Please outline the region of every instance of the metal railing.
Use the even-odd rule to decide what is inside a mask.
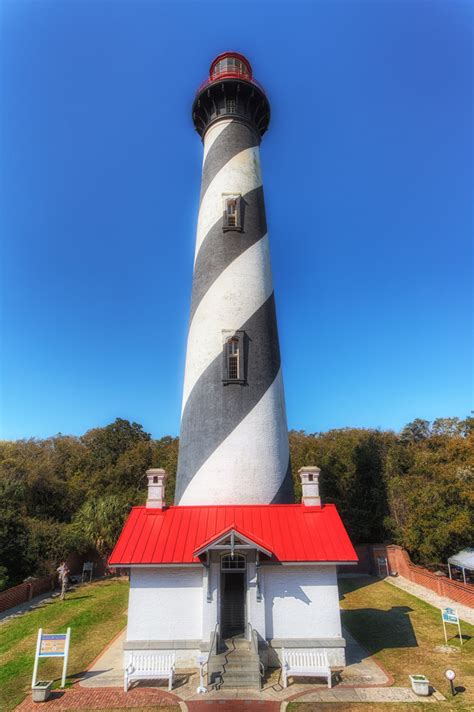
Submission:
[[[250,644],[252,650],[258,657],[260,676],[263,679],[265,675],[265,668],[260,658],[259,653],[258,638],[258,634],[249,621],[247,624],[248,637]]]
[[[209,657],[213,651],[213,650],[215,646],[215,651],[217,654],[218,645],[219,627],[219,623],[216,623],[211,640],[211,642],[209,654],[208,658],[209,660]]]
[[[222,79],[240,79],[246,81],[251,84],[255,85],[261,91],[266,95],[265,90],[262,85],[249,74],[247,73],[235,71],[224,71],[214,73],[212,77],[207,78],[199,87],[196,94],[198,94],[207,86]]]
[[[204,668],[206,669],[205,672],[206,678],[208,677],[208,673],[209,663],[210,658],[213,653],[217,654],[218,647],[219,629],[219,623],[216,623],[211,640],[210,646],[207,658],[203,664],[202,669],[204,675]]]

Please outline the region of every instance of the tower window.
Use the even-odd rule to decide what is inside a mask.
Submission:
[[[239,342],[238,338],[234,337],[229,340],[228,345],[228,374],[230,380],[234,380],[239,379]]]
[[[235,99],[227,99],[227,103],[226,101],[227,107],[227,113],[235,113],[236,111],[236,103]]]
[[[244,345],[243,332],[224,332],[223,374],[223,383],[243,383],[245,379],[244,372]]]
[[[223,231],[242,231],[242,226],[241,195],[228,195],[224,197]]]

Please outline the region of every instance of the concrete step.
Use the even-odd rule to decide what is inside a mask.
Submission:
[[[211,656],[210,660],[225,663],[226,661],[237,660],[243,660],[258,661],[259,659],[258,655],[254,653],[238,651],[233,651],[228,653],[216,655]]]
[[[226,689],[245,688],[250,688],[256,690],[260,690],[260,677],[256,676],[248,677],[250,676],[236,677],[232,677],[224,676],[221,687]]]

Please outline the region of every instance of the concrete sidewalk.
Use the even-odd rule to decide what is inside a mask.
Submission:
[[[381,686],[390,684],[390,679],[384,671],[346,630],[343,631],[347,644],[346,654],[348,663],[342,672],[336,688],[362,686]],[[82,676],[79,685],[85,688],[115,688],[123,686],[123,646],[125,630],[118,635]],[[210,692],[204,698],[208,700],[232,698],[282,701],[309,690],[324,689],[325,685],[315,686],[314,682],[301,682],[298,678],[286,689],[282,687],[279,668],[271,671],[265,680],[261,692],[247,690],[239,691],[232,690],[226,693],[224,689]],[[197,670],[177,672],[173,693],[183,700],[203,700],[202,696],[195,693],[199,683]]]
[[[0,614],[0,625],[6,622],[24,614],[24,613],[40,607],[45,604],[51,602],[60,595],[60,590],[53,590],[37,596],[28,601],[8,609]]]
[[[474,625],[474,609],[447,598],[440,596],[436,593],[418,584],[412,582],[401,576],[395,577],[391,576],[384,579],[386,582],[411,594],[439,609],[449,607],[454,608],[457,612],[460,619]]]

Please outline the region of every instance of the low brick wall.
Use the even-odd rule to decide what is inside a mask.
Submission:
[[[389,573],[396,573],[413,582],[431,590],[442,596],[470,607],[474,609],[474,585],[452,580],[446,577],[437,575],[411,562],[409,555],[402,547],[395,545],[371,544],[364,544],[355,546],[360,562],[355,566],[342,566],[338,569],[343,573],[357,573],[379,576],[378,557],[387,558]]]
[[[48,576],[40,578],[33,579],[6,590],[0,593],[0,612],[3,612],[22,603],[24,603],[36,596],[54,589],[56,580],[56,576]]]
[[[433,591],[439,595],[451,599],[469,607],[474,608],[474,585],[468,584],[453,580],[443,576],[438,576],[434,573],[412,563],[407,552],[399,546],[393,545],[386,546],[386,553],[391,573],[398,572],[398,574],[411,581],[427,588]]]

